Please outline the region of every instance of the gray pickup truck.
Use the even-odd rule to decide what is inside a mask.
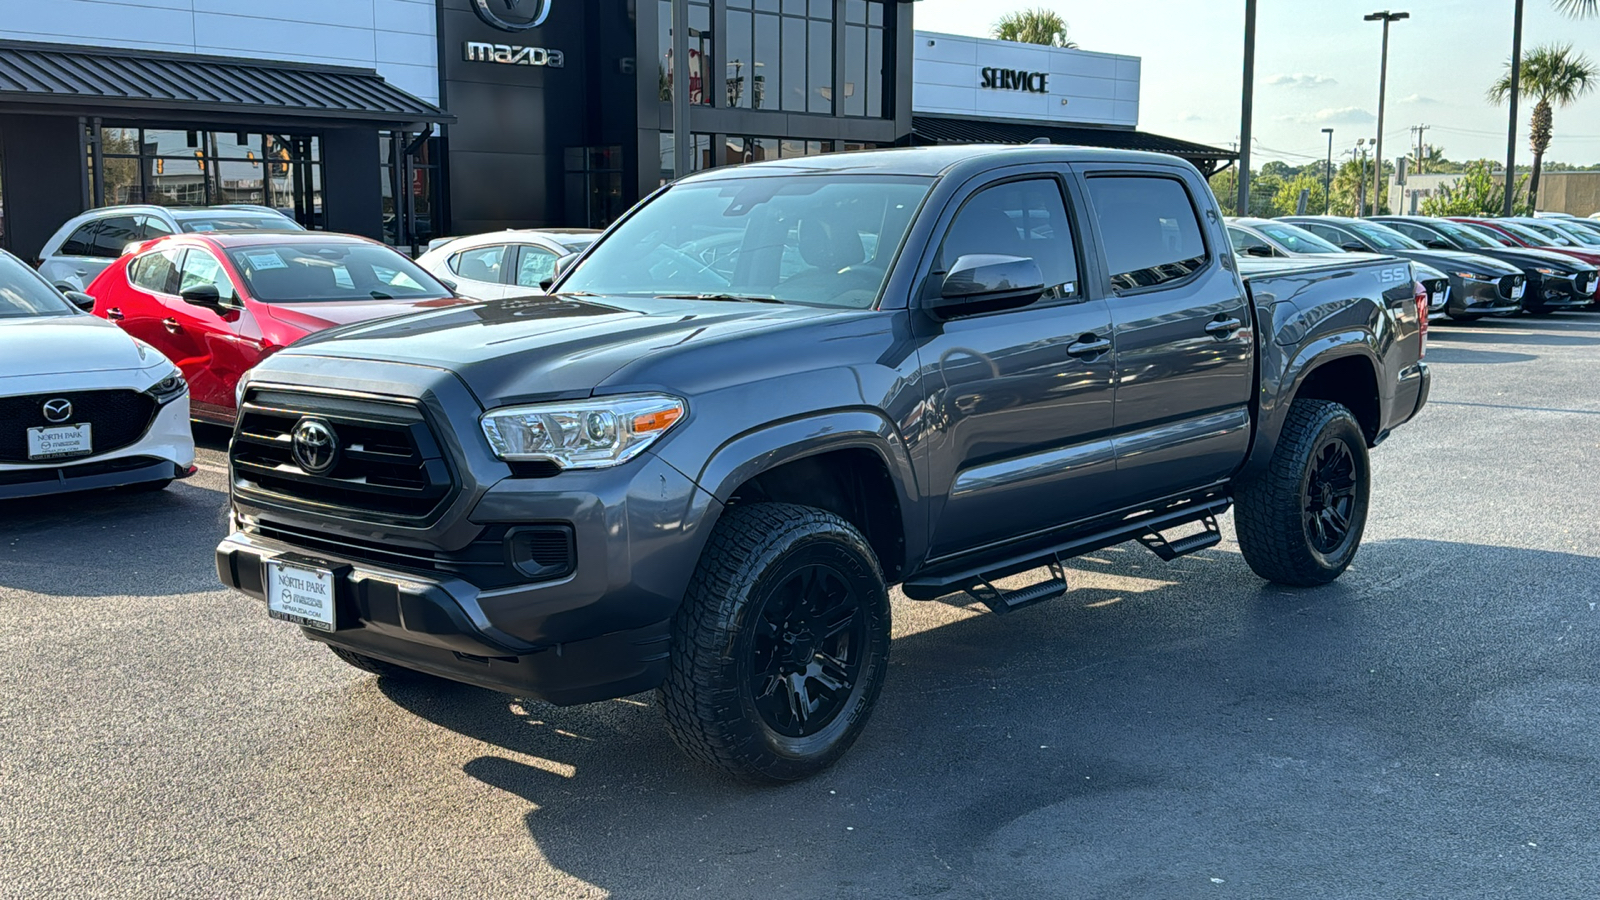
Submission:
[[[1002,614],[1067,592],[1065,559],[1135,539],[1166,560],[1219,542],[1217,520],[1232,504],[1243,559],[1262,577],[1291,586],[1329,583],[1352,563],[1369,509],[1369,450],[1417,413],[1428,395],[1424,316],[1408,262],[1385,258],[1292,264],[1242,278],[1215,201],[1197,170],[1169,156],[1048,146],[969,146],[862,152],[717,169],[678,181],[641,203],[558,276],[550,296],[502,300],[336,329],[302,341],[258,366],[243,384],[230,453],[233,532],[217,547],[218,574],[351,664],[387,677],[433,675],[566,705],[654,690],[677,743],[690,755],[754,781],[796,780],[837,760],[864,727],[884,679],[890,644],[890,584],[917,601],[963,591]],[[999,582],[1037,569],[1041,578],[1018,589]]]

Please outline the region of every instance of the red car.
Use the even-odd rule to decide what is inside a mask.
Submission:
[[[1478,233],[1506,247],[1528,247],[1557,252],[1580,260],[1591,265],[1600,266],[1600,248],[1581,249],[1571,246],[1561,246],[1514,220],[1468,217],[1448,217],[1452,221],[1466,225]]]
[[[302,337],[329,327],[468,302],[394,249],[363,238],[310,232],[306,233],[186,234],[167,236],[143,244],[118,259],[92,282],[87,291],[95,297],[94,314],[118,323],[126,332],[152,345],[178,365],[190,385],[192,417],[230,426],[236,417],[235,387],[241,375],[267,356]]]

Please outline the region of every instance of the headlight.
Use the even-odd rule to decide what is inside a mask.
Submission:
[[[187,384],[181,373],[175,369],[154,385],[145,391],[156,399],[158,403],[166,403],[178,397],[187,390]]]
[[[686,402],[673,396],[653,395],[627,395],[590,400],[512,407],[488,412],[481,418],[482,429],[495,455],[506,461],[549,461],[570,469],[602,468],[617,465],[634,457],[681,419],[686,411]]]
[[[1491,280],[1486,276],[1480,275],[1475,273],[1465,272],[1461,272],[1452,272],[1451,274],[1457,277],[1468,280]]]
[[[1555,270],[1548,268],[1542,268],[1535,268],[1537,272],[1543,275],[1555,275],[1560,274]]]

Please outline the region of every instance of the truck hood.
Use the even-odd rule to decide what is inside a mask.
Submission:
[[[1522,274],[1522,269],[1512,264],[1471,252],[1450,250],[1405,250],[1392,251],[1392,255],[1420,261],[1446,272],[1464,271],[1483,276],[1496,278],[1513,274]]]
[[[143,369],[165,362],[164,357],[152,348],[138,343],[113,323],[89,314],[0,319],[0,377],[136,369]]]
[[[846,313],[801,306],[713,301],[583,297],[556,295],[504,299],[327,330],[300,341],[263,364],[259,371],[268,374],[275,358],[304,356],[387,361],[430,366],[455,372],[488,408],[518,402],[590,396],[613,372],[654,352],[718,340],[733,334]]]
[[[318,332],[332,327],[374,320],[464,304],[473,301],[452,297],[432,300],[372,300],[343,302],[261,303],[258,308],[265,309],[273,319],[309,333]]]

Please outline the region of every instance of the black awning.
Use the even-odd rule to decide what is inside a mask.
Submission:
[[[353,121],[392,126],[454,120],[437,107],[396,88],[368,69],[245,60],[237,58],[80,47],[61,44],[0,41],[0,103],[25,103],[41,108],[87,115],[112,115],[136,111],[237,116],[268,116]]]
[[[913,116],[913,135],[918,143],[1024,143],[1044,137],[1054,144],[1078,145],[1165,153],[1194,161],[1227,161],[1237,159],[1237,153],[1229,150],[1129,129],[1055,125],[1034,122],[977,120],[931,116]]]

